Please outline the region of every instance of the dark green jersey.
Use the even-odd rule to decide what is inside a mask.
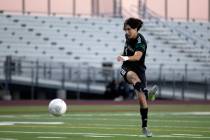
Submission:
[[[142,67],[146,68],[145,63],[145,59],[147,47],[147,44],[145,39],[139,32],[138,35],[136,39],[130,39],[127,37],[126,36],[126,41],[124,49],[123,56],[133,56],[136,51],[141,51],[143,54],[141,58],[139,59],[141,60],[135,61],[127,61],[123,62],[123,65],[130,65],[138,67]]]

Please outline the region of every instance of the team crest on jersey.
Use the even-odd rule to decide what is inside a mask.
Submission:
[[[141,43],[141,37],[139,36],[137,40],[137,43]]]

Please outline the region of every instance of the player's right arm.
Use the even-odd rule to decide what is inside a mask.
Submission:
[[[136,61],[140,60],[143,54],[144,53],[140,51],[136,51],[133,56],[123,56],[121,55],[117,57],[117,59],[119,62],[128,61]]]

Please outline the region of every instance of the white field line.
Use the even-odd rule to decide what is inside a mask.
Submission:
[[[145,137],[144,135],[128,134],[124,134],[108,133],[110,134],[106,133],[81,133],[65,132],[37,132],[21,131],[0,131],[0,133],[8,133],[12,134],[10,133],[17,134],[42,134],[59,135],[72,135],[87,136],[87,135],[92,136],[90,135],[95,136],[112,136],[129,137]],[[205,136],[198,136],[182,135],[155,135],[152,137],[168,138],[186,138],[203,139],[210,139],[210,135],[209,137]]]
[[[198,124],[202,123],[207,124],[209,123],[210,125],[210,121],[208,120],[199,120],[201,121],[195,120],[169,120],[165,119],[165,120],[154,119],[150,119],[151,122],[161,122],[170,123],[168,122],[177,123],[182,123],[180,124],[185,123],[200,123]]]
[[[105,120],[112,121],[121,121],[126,120],[126,122],[136,122],[140,120],[136,119],[124,119],[120,118],[116,119],[110,118],[82,118],[84,117],[80,118],[79,117],[77,118],[68,118],[68,120],[72,120],[87,121],[107,121]],[[31,124],[46,125],[44,124],[49,125],[47,124],[51,125],[55,125],[64,124],[64,122],[38,122],[34,121],[32,122],[28,122],[20,121],[22,122],[14,121],[16,122],[10,121],[0,121],[0,126],[3,125],[7,125],[24,124]],[[170,123],[168,122],[177,123],[200,123],[198,124],[204,123],[206,124],[210,123],[208,120],[204,121],[204,120],[199,121],[197,120],[189,120],[191,121],[185,120],[167,120],[151,119],[148,121],[153,122],[165,122]],[[193,127],[196,128],[205,128],[209,129],[210,127]],[[134,126],[132,125],[126,125],[124,126],[130,127]],[[94,122],[93,126],[95,124]],[[120,125],[123,126],[125,125]],[[171,126],[172,127],[175,125]],[[162,127],[164,127],[163,125]],[[167,127],[166,125],[165,127]],[[66,118],[65,119],[66,121]]]
[[[14,121],[16,122],[9,121],[5,121],[7,122],[0,122],[0,126],[9,125],[22,124],[28,124],[41,125],[60,125],[65,123],[63,122],[20,122]]]
[[[112,118],[100,118],[102,117],[97,118],[93,117],[95,118],[88,118],[80,117],[74,118],[68,117],[70,118],[63,118],[66,120],[74,120],[83,121],[81,120],[90,121],[114,121],[118,122],[120,121],[131,122],[135,122],[139,121],[138,119],[120,118],[116,118],[118,119]],[[149,119],[149,121],[154,122],[165,122],[169,123],[167,122],[182,123],[202,123],[207,124],[205,123],[210,123],[210,121],[206,120],[199,120],[201,121],[195,120],[171,120],[163,119],[165,120],[155,119]]]
[[[180,128],[179,123],[197,123],[201,124],[205,123],[209,124],[210,122],[208,121],[199,121],[193,120],[189,121],[177,120],[161,120],[155,119],[157,120],[151,119],[148,121],[153,122],[172,122],[172,123],[176,122],[177,124],[178,125],[165,126],[167,125],[159,126],[152,126],[150,127],[165,128]],[[64,122],[32,122],[17,122],[5,121],[1,122],[0,120],[0,126],[12,125],[19,124],[29,124],[46,125],[55,125],[64,124]],[[67,118],[70,120],[85,120],[87,122],[88,120],[92,121],[96,121],[97,120],[102,121],[106,120],[113,121],[111,120],[118,122],[116,121],[124,120],[126,120],[125,119],[101,118],[100,119],[96,118]],[[98,124],[94,122],[95,123],[89,123],[91,127],[92,126],[107,126],[118,127],[116,126],[125,127],[135,127],[139,125],[117,125],[109,124],[111,125],[105,124]],[[129,121],[136,122],[139,120],[137,119],[126,119],[127,123]],[[192,128],[199,128],[210,129],[210,127],[189,127]],[[83,126],[85,125],[87,126],[88,124],[84,123]],[[188,127],[184,127],[184,126],[181,128],[190,128]],[[68,123],[64,125],[67,126],[68,124]]]
[[[98,135],[84,135],[84,137],[93,137],[97,138],[95,137],[102,138],[108,138],[113,137],[115,136],[110,136]]]
[[[16,140],[18,139],[8,138],[0,138],[0,140]]]
[[[80,126],[93,126],[91,127],[96,126],[103,127],[105,129],[104,127],[110,127],[107,129],[114,129],[116,128],[119,129],[135,128],[139,126],[139,124],[134,125],[130,125],[114,124],[115,125],[111,124],[105,124],[93,123],[95,124],[91,123],[87,124],[88,123],[82,124],[78,123],[75,125]],[[46,125],[60,125],[65,123],[63,122],[16,122],[18,121],[14,122],[10,122],[9,121],[5,122],[0,122],[0,126],[3,125],[1,126],[7,125],[24,124],[29,124]],[[180,126],[182,128],[193,129],[202,129],[200,128],[206,129],[210,129],[210,127],[194,127],[190,126],[190,127],[181,126],[177,125],[177,126],[172,125],[174,126],[167,125],[169,126],[165,125],[161,126],[153,126],[155,125],[149,127],[154,128],[179,128],[180,130]],[[65,127],[69,126],[73,126],[75,124],[67,123],[69,124],[65,124]],[[110,128],[111,127],[116,127],[114,128]]]
[[[44,134],[59,135],[97,135],[112,136],[123,136],[132,137],[136,137],[140,135],[132,134],[116,134],[112,133],[114,134],[99,133],[80,133],[74,132],[76,133],[70,132],[38,132],[22,131],[0,131],[0,133],[7,133],[22,134]]]
[[[201,136],[203,135],[197,134],[172,134],[170,135],[179,136]]]
[[[67,137],[50,137],[40,136],[36,138],[43,139],[65,139]]]
[[[69,125],[61,126],[63,130],[64,129],[87,129],[100,130],[98,129],[105,130],[131,130],[138,131],[139,129],[139,127],[127,128],[129,127],[121,128],[123,127],[119,128],[115,127],[116,128],[110,127],[103,127],[97,126],[99,127],[93,126],[85,126],[83,125],[79,126],[78,124],[74,126],[73,125]],[[182,129],[182,127],[179,127],[179,129],[175,131],[181,132],[192,133],[192,132],[196,133],[200,132],[201,133],[210,133],[210,131],[208,130],[199,130],[185,129],[187,128]],[[159,128],[153,128],[154,131],[159,131],[159,132],[163,131],[168,132],[173,132],[176,130],[172,129],[161,129],[161,127],[157,127]],[[34,128],[44,128],[42,127],[47,128],[45,127],[52,128],[56,128],[59,126],[48,126],[50,125],[43,126],[37,125],[33,125],[33,129]],[[25,126],[21,125],[23,126],[13,126],[14,129],[14,127],[21,128],[31,128],[32,126],[30,125],[25,125],[27,126],[23,125]]]
[[[111,114],[107,113],[103,113],[101,114],[69,114],[62,117],[62,119],[69,120],[84,120],[88,121],[88,120],[92,121],[93,120],[92,116],[93,118],[94,116],[94,120],[104,121],[109,120],[117,121],[124,120],[131,122],[136,121],[136,119],[122,118],[118,119],[120,118],[115,119],[113,118],[102,118],[102,116],[106,117],[121,116],[121,117],[128,116],[139,116],[139,114],[137,113],[115,113]],[[194,120],[166,120],[152,119],[149,121],[160,122],[175,122],[180,123],[178,122],[185,123],[183,122],[190,123],[207,123],[210,121],[206,121],[201,119],[200,121]],[[40,115],[36,116],[37,115],[23,115],[22,116],[26,117],[26,116],[30,118],[35,118],[40,119]],[[164,115],[164,113],[159,113],[155,115],[157,116],[161,115],[160,116]],[[51,116],[47,118],[50,119],[54,120],[56,118]],[[204,116],[206,116],[206,112],[203,112],[203,115],[202,114],[202,113],[199,115]],[[180,114],[177,111],[176,116]],[[17,115],[17,117],[22,117],[19,115]],[[152,117],[153,116],[149,117],[152,118]],[[166,112],[165,115],[167,114]],[[95,118],[98,117],[100,118]],[[194,113],[196,113],[195,111]],[[173,114],[172,112],[171,114]],[[154,113],[153,114],[154,116]]]
[[[81,125],[86,126],[94,126],[109,127],[113,127],[117,128],[121,127],[119,128],[124,127],[130,127],[132,128],[139,127],[139,124],[134,125],[130,125],[116,124],[105,124],[93,123],[95,124],[91,123],[87,124],[88,123],[82,124],[78,123],[75,125],[80,126],[80,125],[83,126]],[[174,126],[166,125],[159,126],[155,125],[156,126],[152,125],[149,127],[154,128],[180,128],[178,129],[183,128],[185,128],[190,129],[188,128],[193,129],[199,129],[203,128],[204,129],[209,129],[210,131],[210,127],[201,127],[187,126],[173,125]],[[71,123],[69,124],[64,124],[67,125],[71,125],[71,126],[75,124],[71,124]]]
[[[86,117],[107,116],[107,117],[110,116],[139,116],[139,113],[138,112],[134,113],[132,112],[122,113],[124,112],[120,113],[113,113],[115,112],[111,113],[77,113],[71,114],[71,112],[68,113],[64,115],[64,117],[68,117],[68,116],[72,117],[76,116],[74,117],[82,117],[80,116]],[[152,115],[157,116],[164,116],[171,115],[178,116],[176,115],[191,116],[210,116],[210,112],[150,112],[149,115],[154,116]],[[48,117],[50,116],[47,112],[46,110],[46,114],[36,114],[32,115],[30,114],[14,115],[0,115],[0,118],[10,118],[18,116],[18,117],[22,116],[20,117],[39,117],[48,116]],[[53,118],[52,116],[51,118]]]
[[[83,116],[87,117],[98,116],[123,116],[121,115],[126,116],[139,116],[139,115],[138,111],[137,113],[129,112],[125,113],[121,112],[123,113],[94,113],[96,114],[92,113],[87,113],[83,114],[85,113],[70,114],[66,114],[66,116]],[[210,112],[151,112],[148,114],[153,115],[162,116],[162,115],[166,116],[164,115],[185,115],[183,116],[188,115],[193,115],[197,116],[198,115],[203,116],[210,115]]]
[[[13,115],[0,115],[0,118],[15,118],[17,116]]]
[[[198,116],[196,115],[206,116],[210,116],[210,112],[173,112],[169,114],[174,115],[193,115]]]

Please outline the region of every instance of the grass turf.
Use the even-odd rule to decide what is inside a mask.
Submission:
[[[68,105],[68,111],[63,117],[55,117],[48,114],[47,110],[47,106],[20,106],[0,107],[0,140],[35,140],[48,139],[71,140],[69,139],[78,140],[99,140],[103,139],[114,140],[131,140],[148,139],[143,136],[140,130],[139,107],[135,105]],[[157,140],[167,139],[174,140],[199,139],[210,139],[210,105],[170,105],[150,105],[149,122],[149,126],[152,131],[154,136],[150,139]]]

